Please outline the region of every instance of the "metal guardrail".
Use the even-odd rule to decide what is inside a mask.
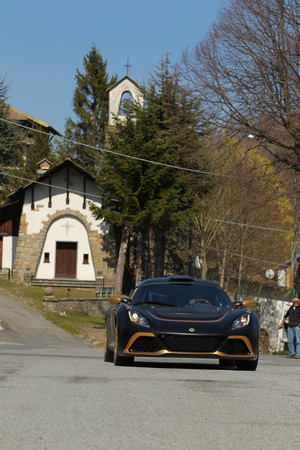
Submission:
[[[108,297],[112,295],[113,295],[114,289],[113,287],[101,287],[95,292],[96,298],[98,294],[101,297],[99,298],[106,297],[106,298]]]

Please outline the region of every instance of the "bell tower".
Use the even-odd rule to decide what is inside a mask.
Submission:
[[[142,108],[144,103],[142,94],[141,89],[138,84],[134,81],[127,75],[126,75],[110,88],[108,89],[109,95],[109,121],[108,119],[109,126],[113,126],[116,118],[123,120],[125,120],[126,116],[123,108],[126,101],[132,100],[135,102],[139,103]]]

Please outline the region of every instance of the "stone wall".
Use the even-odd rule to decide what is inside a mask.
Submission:
[[[248,284],[244,283],[242,296],[240,300],[245,300],[250,299],[254,300],[259,307],[258,312],[259,321],[261,329],[266,331],[269,343],[268,353],[275,353],[284,350],[284,344],[281,340],[281,334],[283,333],[278,330],[278,325],[281,321],[283,310],[286,310],[287,305],[291,304],[293,296],[292,290],[288,289],[271,286],[255,284]]]
[[[278,325],[281,321],[283,312],[287,310],[287,305],[291,305],[293,303],[289,303],[283,300],[276,300],[270,299],[258,298],[257,301],[260,307],[261,312],[260,317],[260,328],[266,330],[268,334],[269,345],[268,349],[270,353],[274,353],[284,350],[284,344],[281,340],[282,333],[278,329]]]
[[[71,312],[86,313],[93,317],[105,318],[105,311],[109,308],[110,304],[109,300],[104,298],[102,299],[71,299],[67,298],[63,299],[57,299],[52,296],[45,296],[43,299],[43,307],[48,311],[58,313],[69,313]]]

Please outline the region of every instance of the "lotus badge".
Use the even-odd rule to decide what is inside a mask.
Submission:
[[[196,330],[194,328],[190,328],[189,330],[190,332],[194,332]]]

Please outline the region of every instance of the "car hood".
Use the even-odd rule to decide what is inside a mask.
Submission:
[[[210,314],[206,309],[200,312],[195,308],[188,308],[172,307],[164,307],[138,306],[126,306],[141,313],[149,322],[150,328],[146,329],[140,326],[140,330],[157,333],[188,333],[192,331],[196,335],[218,335],[223,336],[230,332],[232,334],[241,334],[241,329],[231,330],[232,324],[235,319],[247,311],[254,314],[250,309],[227,310],[216,311]]]
[[[236,316],[240,315],[242,311],[221,310],[212,312],[205,310],[200,312],[198,309],[194,308],[185,308],[175,307],[177,308],[169,307],[150,307],[152,306],[135,307],[133,304],[133,308],[139,311],[143,314],[147,316],[148,315],[153,319],[161,320],[188,321],[195,321],[199,320],[204,321],[218,321],[223,319],[228,315],[232,316],[232,313],[237,313]]]

